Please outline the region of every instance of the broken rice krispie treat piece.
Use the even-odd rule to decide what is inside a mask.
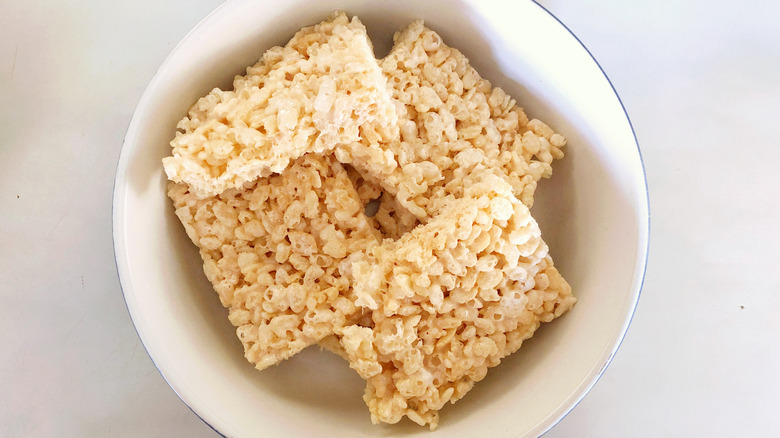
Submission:
[[[371,324],[349,325],[337,331],[343,351],[330,346],[331,351],[347,356],[351,366],[368,382],[365,397],[373,422],[397,423],[404,415],[421,425],[428,424],[433,429],[438,425],[438,412],[446,403],[458,400],[506,356],[517,350],[525,339],[530,338],[541,322],[548,322],[566,312],[575,302],[569,286],[554,267],[537,225],[526,207],[511,194],[511,188],[502,178],[492,175],[484,178],[484,183],[469,187],[464,196],[443,207],[440,215],[395,241],[387,240],[356,260],[352,268],[358,305],[371,309]]]
[[[258,177],[281,172],[293,160],[308,152],[327,152],[337,145],[356,141],[364,137],[379,141],[397,136],[397,117],[386,86],[386,80],[377,64],[365,28],[356,17],[350,21],[344,13],[339,13],[317,25],[305,28],[298,32],[286,46],[269,49],[257,64],[248,68],[246,76],[236,76],[232,91],[214,90],[195,104],[177,126],[179,130],[171,143],[173,155],[162,160],[169,180],[188,183],[193,193],[200,197],[216,195],[229,188],[237,188]]]
[[[552,161],[563,157],[564,137],[539,120],[529,120],[523,111],[501,88],[493,87],[474,70],[461,52],[444,44],[440,36],[424,26],[423,21],[416,21],[394,36],[395,45],[388,56],[380,62],[396,103],[401,137],[396,139],[374,141],[369,137],[337,149],[337,155],[340,161],[354,165],[360,172],[367,175],[396,197],[405,208],[423,221],[435,215],[428,204],[432,199],[448,195],[457,185],[453,172],[459,167],[480,165],[499,170],[502,177],[511,184],[515,196],[530,208],[537,181],[552,174]]]
[[[170,183],[169,194],[189,237],[200,249],[206,275],[216,290],[223,305],[229,308],[229,318],[244,346],[246,358],[260,370],[288,358],[347,324],[354,323],[362,312],[355,304],[356,298],[347,274],[351,264],[350,258],[376,244],[379,239],[363,213],[363,208],[345,171],[335,159],[310,154],[300,158],[281,174],[255,181],[240,189],[228,190],[217,196],[200,199],[184,184]]]

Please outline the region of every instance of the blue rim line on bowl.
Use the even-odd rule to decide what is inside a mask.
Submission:
[[[550,430],[561,421],[572,411],[577,407],[600,379],[612,361],[623,342],[635,314],[642,291],[646,274],[649,251],[650,231],[650,225],[651,221],[649,195],[646,170],[641,150],[636,133],[624,104],[608,75],[595,57],[573,31],[554,14],[535,0],[531,0],[534,4],[555,19],[579,44],[586,52],[599,69],[608,83],[620,105],[630,128],[639,157],[644,184],[647,216],[646,236],[643,242],[644,248],[641,265],[641,272],[638,283],[637,297],[633,304],[628,319],[616,344],[603,364],[596,376],[590,384],[574,403],[543,431],[538,431],[537,435],[541,436]]]

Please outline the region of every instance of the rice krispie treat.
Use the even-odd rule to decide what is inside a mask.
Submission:
[[[554,267],[537,225],[527,208],[511,194],[511,188],[500,176],[486,175],[483,183],[470,186],[463,196],[442,207],[441,214],[395,241],[386,240],[355,260],[352,269],[358,305],[371,309],[371,323],[350,325],[337,331],[343,351],[329,345],[329,349],[347,357],[351,365],[368,383],[364,397],[374,422],[397,423],[404,415],[419,424],[438,425],[438,412],[446,403],[458,400],[506,356],[517,350],[525,339],[530,338],[541,322],[548,322],[566,312],[575,302],[569,286]]]
[[[416,21],[394,36],[395,45],[388,56],[380,62],[396,102],[401,138],[375,141],[369,137],[336,149],[340,161],[354,165],[361,173],[368,175],[390,193],[396,196],[401,205],[423,221],[436,215],[429,205],[432,199],[445,196],[459,184],[453,172],[460,167],[472,167],[477,165],[500,170],[500,175],[511,184],[515,196],[530,208],[537,180],[551,175],[553,159],[562,158],[565,139],[539,120],[529,120],[525,114],[505,92],[484,79],[469,65],[468,60],[461,52],[444,44],[440,36],[424,26],[422,21]]]
[[[347,274],[351,266],[351,258],[377,244],[378,238],[363,212],[363,208],[345,170],[332,158],[309,154],[297,160],[282,173],[250,183],[240,189],[230,189],[217,196],[200,199],[183,183],[170,183],[169,194],[189,237],[200,249],[206,275],[216,290],[223,305],[229,308],[229,318],[244,346],[246,358],[260,370],[288,358],[347,324],[354,323],[362,311],[355,305],[356,297]]]
[[[230,188],[237,188],[259,177],[281,172],[293,160],[308,152],[325,153],[337,145],[356,141],[364,138],[381,141],[397,136],[397,116],[387,88],[386,81],[377,63],[364,26],[356,17],[351,20],[342,12],[316,25],[302,29],[283,47],[275,47],[267,51],[256,65],[249,67],[246,75],[235,77],[232,91],[215,90],[197,102],[177,125],[178,131],[172,142],[173,155],[162,160],[169,180],[188,183],[193,193],[200,197],[212,196]]]

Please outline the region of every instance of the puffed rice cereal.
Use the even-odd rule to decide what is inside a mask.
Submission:
[[[195,104],[184,119],[177,124],[178,131],[172,142],[173,155],[162,160],[169,180],[187,183],[196,195],[202,197],[216,195],[229,188],[237,188],[257,178],[284,170],[290,161],[308,152],[326,153],[338,144],[356,141],[369,134],[370,138],[387,139],[395,136],[397,117],[386,86],[386,81],[377,63],[364,26],[356,17],[350,21],[343,12],[317,25],[305,28],[298,32],[286,46],[269,49],[257,64],[248,68],[246,75],[235,77],[232,91],[214,90]]]
[[[353,262],[352,272],[358,305],[371,310],[371,323],[346,326],[337,331],[343,351],[330,346],[330,350],[347,357],[351,365],[368,383],[364,397],[374,422],[397,423],[404,415],[421,425],[437,426],[439,410],[448,402],[454,403],[486,375],[488,368],[498,365],[501,359],[517,350],[525,339],[530,338],[541,322],[548,322],[567,311],[575,302],[571,289],[554,267],[538,227],[527,208],[511,194],[511,188],[503,179],[489,174],[479,183],[468,187],[464,196],[443,207],[440,215],[395,241],[387,240]]]
[[[232,92],[215,89],[192,106],[171,143],[174,155],[163,160],[176,213],[203,260],[205,273],[228,312],[249,361],[260,370],[279,363],[314,343],[343,357],[366,382],[364,398],[374,423],[396,423],[404,417],[436,429],[441,408],[462,398],[486,373],[533,335],[537,327],[566,313],[576,302],[570,287],[556,268],[530,210],[538,180],[551,177],[553,160],[562,158],[565,138],[537,119],[530,120],[512,98],[480,76],[461,52],[444,44],[441,37],[418,20],[394,35],[394,46],[388,56],[377,63],[363,24],[338,12],[322,23],[300,30],[286,46],[272,48],[243,76],[236,76]]]
[[[500,88],[491,86],[490,82],[480,77],[461,52],[444,44],[441,37],[418,20],[394,36],[394,46],[381,65],[392,91],[399,119],[400,137],[387,141],[377,136],[367,137],[339,148],[335,151],[340,161],[351,164],[396,197],[401,205],[423,221],[436,213],[428,205],[433,200],[461,189],[455,169],[481,165],[501,171],[501,175],[512,185],[515,196],[530,207],[538,179],[552,175],[552,161],[563,157],[564,137],[539,120],[529,120],[522,109]]]
[[[363,213],[362,206],[345,170],[332,158],[309,154],[299,159],[280,174],[257,180],[240,189],[230,189],[217,196],[199,199],[185,183],[170,183],[169,196],[174,202],[176,213],[191,240],[199,247],[206,275],[216,290],[223,305],[229,309],[229,318],[244,346],[246,358],[260,370],[288,358],[361,316],[352,286],[346,275],[350,268],[350,257],[377,243],[377,236]]]
[[[367,211],[371,222],[383,238],[396,239],[419,225],[420,221],[398,202],[396,198],[384,191],[378,183],[368,179],[350,165],[345,165],[350,178],[358,193],[360,199]],[[376,205],[370,207],[372,203]]]

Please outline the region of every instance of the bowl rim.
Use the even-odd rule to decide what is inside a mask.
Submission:
[[[559,18],[536,0],[526,0],[531,4],[550,16],[576,41],[603,75],[619,104],[632,135],[633,144],[636,148],[642,173],[642,181],[646,216],[637,216],[637,225],[646,220],[646,226],[644,230],[638,227],[640,233],[637,251],[637,262],[634,277],[635,296],[617,338],[602,360],[597,372],[586,379],[587,384],[577,389],[578,394],[552,412],[534,428],[526,432],[530,436],[540,436],[549,431],[578,406],[600,379],[614,358],[623,342],[635,314],[642,292],[646,275],[650,244],[651,222],[650,202],[646,168],[636,132],[623,102],[609,77],[599,62],[577,35]],[[220,436],[227,436],[196,410],[158,365],[153,355],[149,350],[140,331],[127,297],[126,289],[131,289],[128,279],[130,275],[119,255],[125,251],[125,242],[121,236],[121,232],[124,228],[124,209],[121,204],[125,197],[125,190],[120,183],[126,176],[130,154],[127,144],[132,130],[138,122],[139,114],[146,110],[154,90],[158,85],[161,70],[193,34],[213,20],[226,6],[236,1],[226,0],[210,12],[182,37],[157,68],[137,104],[125,132],[117,161],[112,193],[111,213],[112,223],[112,244],[114,252],[114,260],[123,300],[134,329],[145,351],[156,369],[176,395],[194,415]]]
[[[587,54],[598,68],[614,94],[622,110],[631,132],[637,152],[642,173],[642,181],[644,189],[645,209],[648,215],[637,220],[646,219],[645,239],[639,242],[638,255],[641,259],[641,270],[636,287],[636,295],[620,334],[596,375],[592,377],[590,382],[581,393],[569,407],[559,408],[557,417],[545,430],[537,430],[537,435],[540,436],[550,430],[561,421],[578,406],[601,378],[613,360],[624,340],[635,314],[642,292],[646,275],[649,250],[651,227],[651,218],[649,192],[647,181],[647,174],[642,153],[636,133],[627,110],[614,85],[604,69],[592,53],[574,32],[560,19],[553,13],[535,0],[528,0],[548,14],[570,34]]]

